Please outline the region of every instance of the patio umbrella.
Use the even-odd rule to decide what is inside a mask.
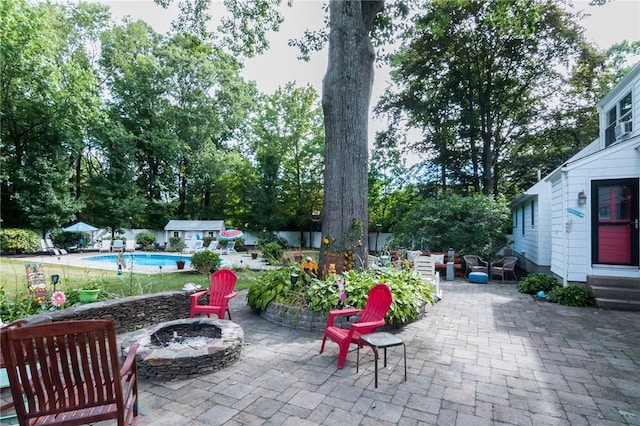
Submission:
[[[70,232],[93,232],[98,230],[98,228],[83,222],[78,222],[65,228],[63,228],[63,231]]]
[[[235,229],[230,229],[222,231],[221,232],[219,238],[222,241],[230,241],[238,239],[243,238],[244,235],[242,231]]]
[[[99,229],[84,222],[78,222],[63,229],[63,231],[70,232],[91,232],[91,241],[93,241],[94,237],[93,233]],[[84,247],[85,242],[80,238],[79,245]]]

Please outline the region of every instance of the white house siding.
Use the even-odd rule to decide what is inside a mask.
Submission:
[[[542,181],[535,185],[522,197],[512,205],[512,214],[517,215],[517,220],[514,220],[515,225],[513,229],[514,252],[519,258],[521,267],[530,272],[548,272],[551,260],[551,254],[547,248],[551,239],[551,231],[548,225],[550,218],[549,197],[551,185],[547,182]],[[531,218],[533,213],[534,218],[533,225]],[[524,222],[522,211],[524,205]],[[531,207],[533,201],[533,212]],[[522,231],[524,226],[524,235]]]
[[[588,275],[620,277],[640,277],[640,270],[636,267],[591,265],[591,224],[594,219],[591,214],[591,181],[596,180],[637,178],[640,176],[640,142],[637,137],[625,141],[619,142],[596,154],[585,157],[564,168],[565,171],[552,175],[552,262],[551,271],[569,282],[585,282]],[[577,194],[582,191],[587,195],[587,204],[578,205]],[[568,212],[567,208],[581,212],[585,217],[579,217]],[[564,206],[562,196],[564,192]]]
[[[576,281],[581,282],[586,282],[586,266],[589,262],[590,256],[590,241],[588,238],[588,231],[590,228],[590,212],[589,203],[582,205],[578,205],[578,194],[582,191],[588,194],[588,189],[590,186],[588,179],[588,171],[584,168],[570,169],[565,176],[565,223],[569,223],[568,232],[565,233],[567,252],[565,256],[566,262],[567,280],[570,282]],[[581,212],[585,216],[581,217],[570,213],[566,209],[568,208]]]
[[[582,282],[586,281],[586,272],[585,267],[587,260],[589,245],[585,231],[588,227],[588,207],[578,205],[577,196],[580,191],[585,190],[583,183],[585,178],[578,172],[571,171],[558,173],[552,181],[551,253],[551,272],[557,275],[565,282],[577,281]],[[567,207],[580,212],[585,216],[581,217],[568,212]]]
[[[565,251],[564,246],[565,221],[562,194],[562,181],[559,174],[557,178],[551,182],[551,234],[551,272],[560,277],[564,277],[564,255]]]

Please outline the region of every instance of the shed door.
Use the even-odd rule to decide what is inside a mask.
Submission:
[[[612,180],[592,181],[592,215],[593,219],[592,226],[592,260],[594,264],[639,265],[639,241],[638,206],[639,201],[638,179],[622,179],[620,180]]]

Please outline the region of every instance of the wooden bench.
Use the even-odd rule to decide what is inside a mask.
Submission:
[[[422,252],[422,256],[432,256],[430,255],[439,256],[444,256],[444,260],[441,264],[440,262],[435,263],[435,270],[441,272],[441,277],[446,277],[446,269],[448,258],[447,252]],[[460,254],[458,252],[454,252],[454,260],[453,264],[455,275],[456,276],[460,277],[464,276],[464,271]]]

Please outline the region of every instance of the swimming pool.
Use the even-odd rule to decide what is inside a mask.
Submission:
[[[185,266],[190,266],[191,257],[188,255],[152,254],[130,253],[123,254],[125,262],[128,266],[132,264],[135,266],[150,266],[163,267],[176,266],[176,261],[181,260],[186,261]],[[101,255],[86,257],[82,260],[93,262],[118,263],[117,254],[111,254],[109,255]]]

